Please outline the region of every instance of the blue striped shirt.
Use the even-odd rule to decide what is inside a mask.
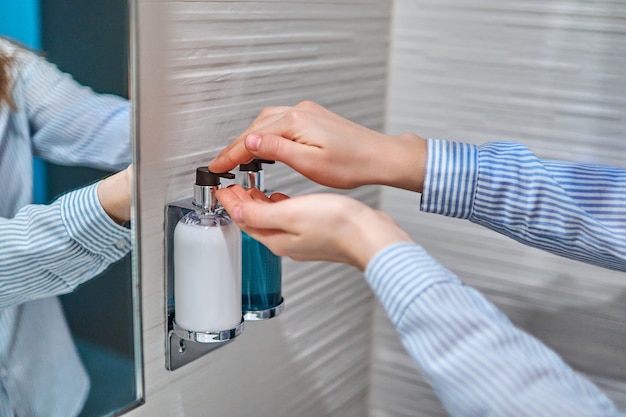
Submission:
[[[455,275],[437,262],[418,245],[406,243],[389,246],[374,257],[366,268],[366,277],[400,334],[403,344],[452,416],[578,416],[623,416],[609,399],[591,382],[571,369],[559,356],[535,338],[514,326],[507,317],[477,291],[464,285]],[[427,169],[420,210],[469,220],[485,226],[526,244],[573,259],[622,271],[626,271],[626,170],[616,168],[539,160],[527,147],[512,143],[491,143],[480,146],[429,139]]]
[[[0,108],[0,182],[3,188],[0,203],[0,368],[0,417],[15,416],[73,416],[79,413],[87,393],[89,384],[74,347],[58,301],[53,296],[69,292],[85,281],[94,277],[130,251],[130,231],[112,222],[97,200],[96,183],[66,194],[47,206],[29,204],[32,198],[32,156],[37,156],[52,162],[68,165],[82,165],[114,170],[122,169],[131,162],[130,143],[129,106],[127,101],[118,97],[96,94],[36,55],[15,46],[7,40],[0,39],[0,54],[12,55],[15,59],[12,71],[13,97],[18,109],[14,113],[4,103]]]

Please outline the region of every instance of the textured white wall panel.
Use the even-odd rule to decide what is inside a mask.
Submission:
[[[626,1],[524,1],[396,0],[394,4],[387,116],[387,130],[394,133],[410,131],[426,136],[479,144],[497,139],[525,143],[542,157],[626,166]],[[468,222],[419,213],[419,195],[385,189],[382,204],[433,255],[471,285],[481,290],[516,322],[559,352],[567,362],[596,381],[622,408],[626,408],[626,276],[563,259],[528,248]],[[431,390],[417,374],[407,371],[410,361],[397,338],[389,338],[393,331],[383,314],[377,312],[376,319],[371,406],[373,416],[442,416],[447,414],[436,403]]]
[[[360,273],[351,268],[330,264],[298,264],[285,260],[283,281],[286,310],[279,318],[265,322],[247,323],[243,335],[237,341],[171,373],[164,369],[164,207],[167,202],[190,196],[195,166],[204,165],[248,125],[265,105],[292,105],[304,99],[314,100],[345,116],[376,129],[383,128],[389,24],[391,9],[390,1],[371,0],[317,1],[232,1],[226,2],[137,0],[137,94],[139,129],[140,257],[142,277],[146,404],[129,413],[133,416],[243,416],[366,416],[371,342],[372,296]],[[267,167],[266,180],[270,187],[293,195],[322,189],[281,165]],[[375,206],[378,202],[378,189],[364,187],[350,194]]]

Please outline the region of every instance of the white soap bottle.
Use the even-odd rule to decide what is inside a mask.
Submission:
[[[213,173],[204,166],[196,169],[196,182],[194,186],[194,202],[195,210],[185,215],[178,223],[174,232],[174,278],[175,320],[177,326],[189,331],[207,333],[219,332],[236,328],[242,321],[241,296],[241,232],[225,211],[218,203],[214,193],[220,187],[220,177],[235,178],[232,173]]]

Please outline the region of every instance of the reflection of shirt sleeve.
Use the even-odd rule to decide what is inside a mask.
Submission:
[[[458,278],[435,261],[419,245],[405,243],[390,246],[378,254],[369,264],[366,270],[366,278],[400,334],[403,344],[452,416],[566,416],[570,417],[595,416],[623,416],[597,387],[567,366],[556,354],[530,335],[517,328],[493,305],[478,292],[462,284]]]
[[[100,204],[97,195],[97,183],[66,194],[48,206],[38,205],[28,205],[21,209],[13,219],[0,218],[0,233],[2,240],[0,247],[0,309],[34,299],[71,292],[75,287],[100,273],[113,262],[119,260],[130,251],[130,231],[111,220]]]
[[[63,73],[55,66],[44,59],[22,50],[19,55],[21,66],[18,85],[22,92],[24,110],[29,122],[35,156],[40,156],[52,162],[68,165],[81,165],[108,170],[119,170],[131,163],[130,138],[130,107],[128,101],[117,96],[94,93],[90,88],[78,84],[70,75]]]
[[[491,143],[481,146],[435,140],[428,140],[428,159],[421,210],[466,219],[490,228],[525,244],[576,260],[616,270],[626,270],[626,169],[554,161],[540,160],[525,146],[513,143]]]

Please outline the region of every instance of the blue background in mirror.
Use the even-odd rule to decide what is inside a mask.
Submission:
[[[34,49],[39,49],[41,44],[40,5],[39,0],[0,0],[0,35],[6,36],[15,39]],[[46,173],[46,166],[42,160],[35,158],[33,162],[34,174],[34,189],[33,202],[37,204],[45,203],[47,200]]]
[[[128,12],[126,0],[112,0],[105,2],[86,2],[78,0],[61,1],[55,0],[0,0],[0,35],[14,39],[36,50],[43,50],[46,58],[59,66],[61,70],[72,74],[77,81],[98,91],[128,97]],[[81,416],[100,416],[125,407],[136,401],[133,335],[130,255],[107,270],[105,275],[84,285],[72,294],[61,297],[67,318],[78,350],[90,376],[92,389]],[[34,172],[34,189],[33,202],[39,204],[47,203],[60,193],[100,178],[108,172],[84,168],[49,165],[36,157],[33,162]]]

